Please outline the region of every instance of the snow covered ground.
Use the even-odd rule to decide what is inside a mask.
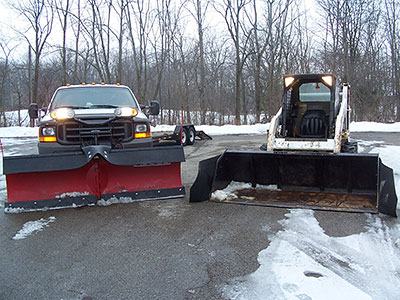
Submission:
[[[367,224],[365,232],[344,237],[329,237],[319,224],[312,210],[291,209],[280,222],[282,228],[278,233],[268,235],[269,246],[258,254],[259,268],[253,273],[233,279],[228,283],[220,287],[224,298],[237,300],[246,299],[298,299],[302,300],[337,299],[400,299],[400,222],[396,220],[395,225],[389,226],[382,215],[367,215]],[[400,146],[386,145],[378,141],[359,141],[360,149],[365,149],[368,145],[383,144],[370,152],[379,152],[384,163],[394,169],[397,194],[400,190]],[[265,134],[269,124],[258,124],[245,126],[196,126],[210,135],[243,134]],[[21,143],[21,138],[37,137],[37,128],[12,127],[10,128],[0,128],[0,137],[4,143]],[[350,124],[352,132],[400,132],[400,123],[385,124],[362,122]],[[52,217],[26,223],[15,235],[13,239],[22,239],[48,226],[55,218]],[[0,178],[0,196],[3,200],[6,196],[4,176]],[[157,126],[153,131],[171,130],[173,126]],[[268,233],[268,229],[260,228]],[[16,153],[4,153],[10,155]]]

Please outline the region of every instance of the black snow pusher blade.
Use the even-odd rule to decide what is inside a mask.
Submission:
[[[200,162],[197,177],[190,191],[190,202],[197,202],[209,200],[212,192],[226,188],[232,181],[250,183],[252,187],[242,188],[229,197],[221,199],[214,197],[210,200],[234,203],[283,207],[296,207],[339,211],[383,213],[396,217],[397,198],[394,187],[393,170],[382,163],[377,154],[339,154],[299,152],[294,153],[256,151],[237,151],[227,150],[221,155]]]
[[[99,204],[107,205],[116,202],[127,202],[142,200],[182,197],[186,194],[181,181],[181,174],[180,163],[184,161],[184,154],[182,146],[176,146],[157,148],[115,149],[111,150],[109,146],[85,146],[81,152],[4,157],[3,168],[7,185],[7,200],[5,206],[5,212],[14,212]]]

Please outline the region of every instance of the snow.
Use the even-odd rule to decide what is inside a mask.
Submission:
[[[56,218],[52,216],[46,219],[41,218],[40,220],[36,221],[30,221],[24,224],[21,230],[18,231],[16,235],[11,239],[15,240],[20,240],[25,238],[38,231],[42,231],[44,227],[48,227],[50,223],[55,222]]]
[[[353,132],[400,132],[400,122],[394,123],[387,123],[367,122],[351,122],[350,127],[350,131]]]
[[[212,193],[210,198],[213,200],[222,201],[228,200],[227,201],[237,198],[237,196],[236,191],[244,189],[252,189],[252,187],[250,183],[237,182],[233,181],[224,189],[222,190],[217,190]],[[261,185],[257,184],[255,188],[256,189],[277,190],[279,190],[276,185]],[[246,197],[250,199],[247,200],[252,200],[251,197]],[[242,198],[244,198],[243,195]]]
[[[38,128],[36,127],[1,127],[0,130],[0,138],[20,137],[37,137],[38,135]]]
[[[344,299],[400,299],[400,278],[398,273],[400,269],[400,223],[391,228],[384,224],[378,215],[368,215],[368,227],[366,232],[345,237],[329,237],[320,226],[312,210],[298,209],[292,209],[280,223],[284,229],[269,237],[270,243],[268,247],[260,252],[258,256],[259,267],[254,273],[231,280],[227,285],[222,287],[223,296],[227,299],[243,300],[248,299],[311,299],[315,300]]]

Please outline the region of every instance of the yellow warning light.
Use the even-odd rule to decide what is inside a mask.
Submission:
[[[105,85],[105,83],[103,82],[101,82],[101,85]]]
[[[83,81],[82,85],[86,85],[85,81],[84,83]]]
[[[92,82],[92,85],[95,85],[95,82]]]
[[[68,84],[67,82],[66,86],[70,86],[69,82]]]
[[[119,84],[121,83],[116,83],[117,86],[121,85]]]

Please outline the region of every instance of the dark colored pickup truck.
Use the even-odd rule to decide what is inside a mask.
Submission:
[[[92,84],[62,86],[56,90],[43,117],[41,117],[42,111],[36,104],[31,104],[29,108],[29,116],[35,119],[39,118],[39,139],[38,148],[40,154],[59,152],[80,151],[82,147],[93,145],[110,145],[112,149],[121,148],[151,147],[153,143],[150,128],[150,121],[144,111],[149,115],[159,115],[159,105],[156,101],[152,101],[150,106],[140,106],[133,93],[129,87],[120,85]]]

